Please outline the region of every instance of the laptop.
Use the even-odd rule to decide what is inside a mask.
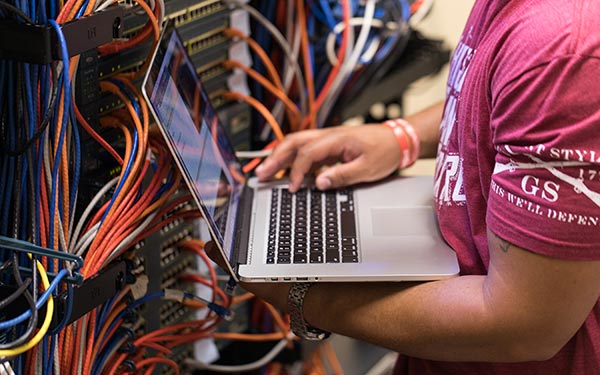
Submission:
[[[172,25],[166,25],[156,49],[142,87],[144,97],[187,185],[208,225],[211,236],[227,262],[228,271],[236,281],[256,282],[335,281],[417,281],[442,279],[458,275],[459,267],[455,253],[444,241],[439,232],[433,208],[433,180],[431,176],[391,178],[381,182],[360,185],[334,191],[321,192],[308,185],[295,194],[289,193],[285,181],[260,182],[254,177],[246,178],[231,143],[200,81],[177,32]]]

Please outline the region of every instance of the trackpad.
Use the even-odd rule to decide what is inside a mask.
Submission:
[[[378,236],[415,236],[430,236],[436,227],[436,223],[432,207],[424,207],[377,207],[371,208],[373,231],[373,235]]]

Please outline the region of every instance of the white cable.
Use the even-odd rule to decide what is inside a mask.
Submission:
[[[83,355],[85,351],[85,345],[87,341],[88,315],[84,315],[83,319],[79,321],[83,326],[82,332],[82,336],[79,343],[79,356],[80,357],[76,358],[77,362],[77,374],[75,375],[83,375]]]
[[[335,49],[336,36],[342,32],[345,28],[345,24],[340,21],[328,35],[326,43],[326,51],[327,57],[329,61],[332,66],[336,65],[338,62]],[[350,26],[364,26],[365,21],[365,17],[354,17],[349,20]],[[384,22],[378,19],[373,19],[371,23],[371,27],[380,28],[384,28]]]
[[[73,254],[75,247],[73,244],[80,238],[78,238],[83,226],[87,220],[87,218],[98,203],[104,196],[107,192],[117,184],[119,177],[116,177],[111,180],[105,185],[101,189],[94,197],[90,202],[86,208],[84,212],[80,218],[77,226],[75,230],[72,234],[70,241],[70,245],[69,252]]]
[[[299,55],[300,45],[300,24],[293,22],[295,11],[295,3],[292,1],[288,1],[287,4],[286,15],[287,19],[286,26],[286,40],[292,39],[292,59],[297,61]],[[295,74],[294,67],[289,64],[287,60],[285,60],[283,71],[283,82],[285,93],[288,94]],[[275,103],[272,112],[278,123],[281,123],[284,115],[284,103],[280,100]],[[263,141],[267,140],[272,131],[271,127],[264,127],[260,137]],[[305,117],[307,113],[301,113],[301,118]]]
[[[61,374],[60,370],[60,362],[59,351],[57,348],[57,346],[58,340],[54,340],[54,347],[55,345],[54,352],[54,359],[53,363],[54,369],[53,375],[59,375]]]
[[[410,26],[415,26],[421,22],[429,13],[433,7],[434,1],[435,0],[424,0],[424,1],[416,12],[410,17],[409,21],[408,21]]]
[[[294,337],[291,333],[287,338],[280,341],[262,358],[257,361],[243,365],[231,366],[215,365],[203,363],[189,358],[184,361],[186,365],[194,369],[199,369],[227,373],[241,373],[256,370],[270,363],[285,347],[289,341]]]
[[[3,363],[0,363],[0,375],[15,375],[15,374],[9,361],[7,361]]]
[[[325,122],[332,108],[335,103],[344,84],[354,69],[365,45],[366,45],[374,18],[376,0],[367,0],[364,12],[364,22],[356,42],[348,59],[344,61],[337,76],[332,84],[329,95],[325,100],[318,114],[318,124],[321,125]]]
[[[260,158],[264,158],[268,156],[272,153],[272,149],[268,150],[246,151],[238,151],[237,150],[236,155],[238,159],[249,159]]]
[[[42,367],[43,361],[44,359],[42,355],[43,351],[42,350],[38,350],[36,356],[35,370],[35,374],[42,374],[43,370]]]
[[[115,2],[115,0],[108,0],[98,5],[98,2],[96,5],[93,11],[96,12],[103,11]]]
[[[120,242],[103,264],[103,267],[109,263],[120,254],[120,252],[128,246],[133,239],[134,239],[148,227],[157,215],[157,212],[153,212],[141,223],[137,226],[135,230],[130,233],[127,237]]]
[[[92,227],[91,227],[89,231],[84,234],[78,242],[74,249],[73,254],[81,256],[85,250],[89,247],[97,234],[101,223],[97,223]]]

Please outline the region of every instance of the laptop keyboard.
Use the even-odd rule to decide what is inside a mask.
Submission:
[[[267,257],[267,264],[314,263],[355,263],[359,261],[356,233],[356,225],[354,211],[354,203],[351,189],[324,192],[314,189],[303,189],[294,194],[289,193],[286,189],[274,188],[272,192]]]

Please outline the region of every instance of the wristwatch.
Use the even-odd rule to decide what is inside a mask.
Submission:
[[[288,298],[288,308],[290,315],[290,322],[293,333],[299,337],[308,340],[323,340],[330,336],[330,332],[316,328],[311,326],[305,321],[303,311],[303,305],[305,296],[308,290],[313,283],[294,283],[289,291]]]

